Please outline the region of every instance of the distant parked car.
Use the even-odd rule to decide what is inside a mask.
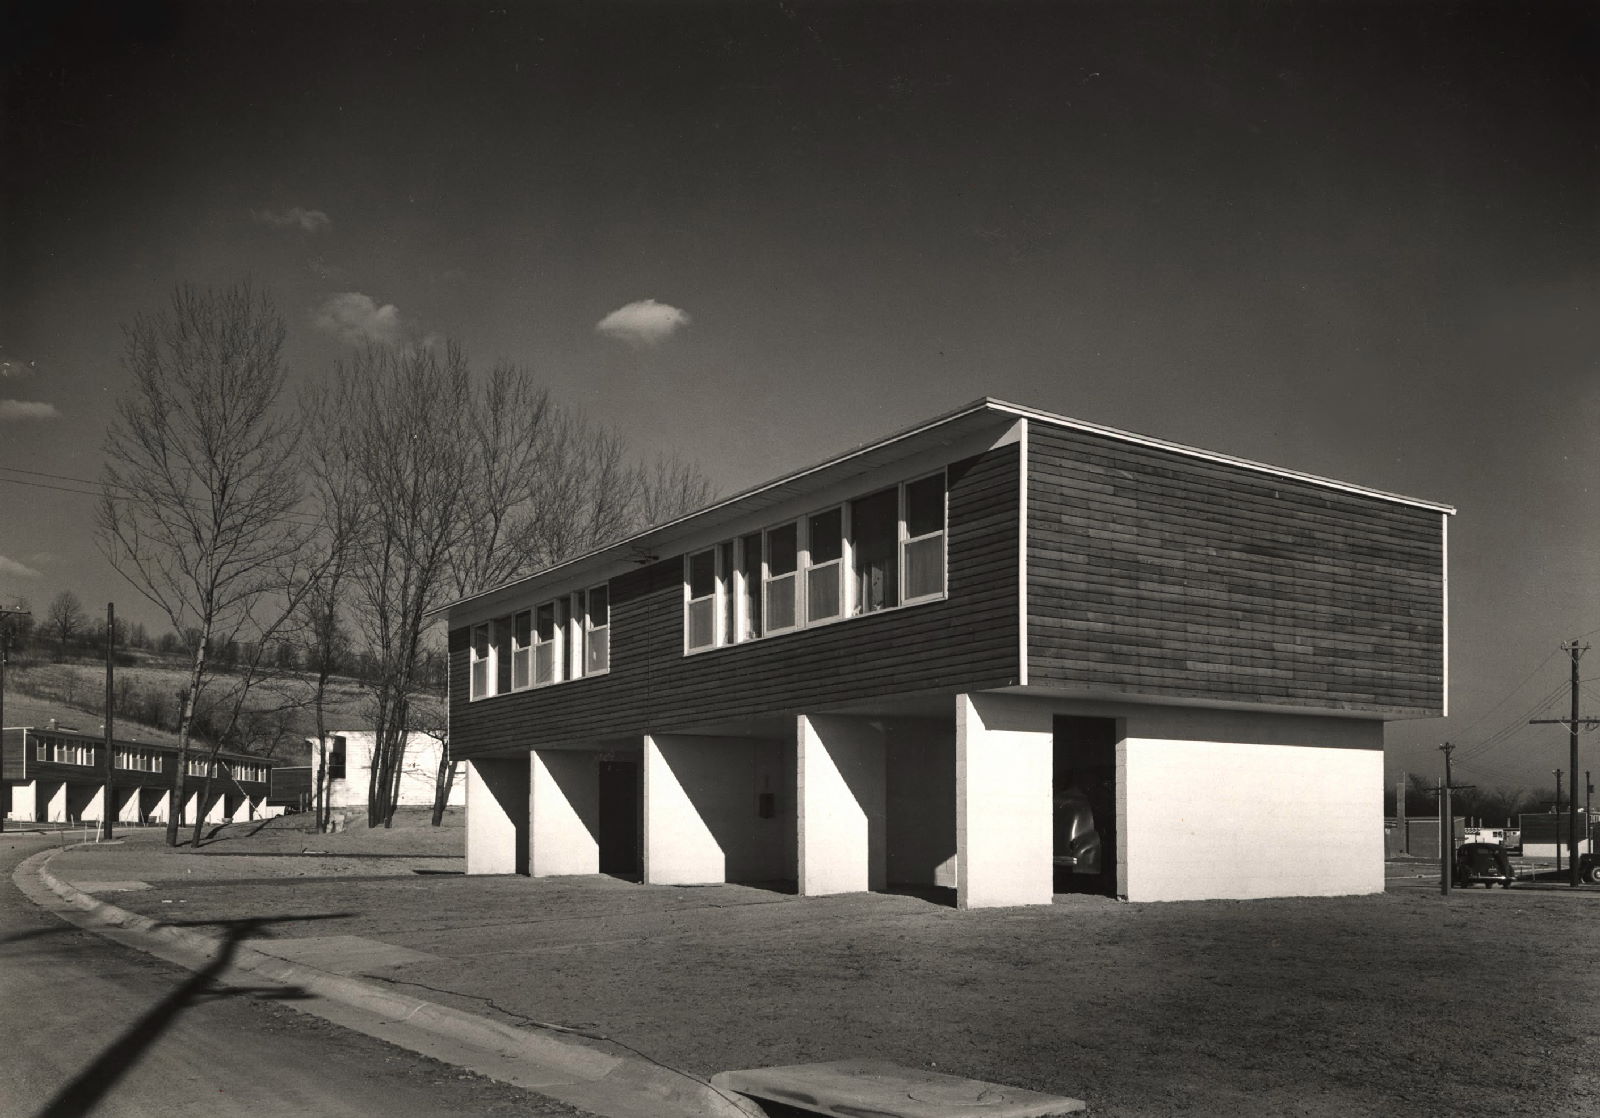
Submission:
[[[1502,846],[1496,843],[1471,842],[1463,844],[1456,850],[1454,884],[1464,886],[1481,881],[1487,888],[1491,888],[1497,883],[1508,889],[1515,879],[1515,874]]]
[[[1581,881],[1592,884],[1600,883],[1600,855],[1590,853],[1580,854],[1578,864]]]

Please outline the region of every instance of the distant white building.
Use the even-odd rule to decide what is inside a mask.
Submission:
[[[334,809],[366,806],[375,740],[375,732],[341,730],[328,736],[328,803]],[[433,806],[442,742],[440,736],[418,730],[408,735],[400,776],[397,806]],[[458,761],[448,801],[451,807],[465,807],[465,784]],[[317,738],[306,738],[311,748],[311,788],[317,788],[321,759]]]

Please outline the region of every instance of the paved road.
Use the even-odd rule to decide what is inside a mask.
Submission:
[[[60,839],[8,834],[0,837],[0,1094],[0,1118],[61,1118],[90,1114],[112,1118],[255,1118],[284,1115],[343,1118],[498,1115],[565,1116],[579,1113],[561,1104],[473,1075],[294,1011],[285,1003],[216,987],[204,976],[107,941],[39,909],[17,891],[10,876],[19,861]]]

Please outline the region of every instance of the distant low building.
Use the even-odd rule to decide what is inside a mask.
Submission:
[[[1563,857],[1568,851],[1568,840],[1570,833],[1569,816],[1565,810],[1561,812],[1527,813],[1519,816],[1523,857],[1556,858],[1558,845]],[[1592,843],[1588,837],[1580,833],[1578,847],[1579,854],[1591,851]],[[1584,825],[1580,821],[1580,832]]]
[[[113,770],[109,810],[104,772],[104,739],[72,730],[57,728],[8,727],[4,729],[4,791],[0,804],[8,819],[21,822],[81,823],[102,821],[110,809],[115,821],[130,824],[167,822],[173,813],[171,786],[178,753],[177,746],[113,739]],[[209,748],[190,748],[184,802],[176,809],[181,823],[191,823],[198,814],[207,822],[245,821],[263,816],[273,761],[234,751],[219,751],[213,759]],[[212,779],[205,803],[201,803],[208,774]]]
[[[332,809],[363,808],[367,805],[375,738],[374,731],[337,731],[328,737],[329,802]],[[400,772],[397,806],[433,806],[441,752],[446,748],[443,734],[417,731],[408,735]],[[314,801],[321,761],[317,740],[310,737],[312,761],[308,771],[307,805]],[[458,765],[447,802],[449,806],[464,807],[466,792]]]

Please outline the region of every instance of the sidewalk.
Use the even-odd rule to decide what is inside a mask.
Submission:
[[[353,831],[324,836],[232,826],[198,852],[167,850],[156,833],[132,833],[124,844],[66,850],[51,869],[118,907],[185,926],[250,918],[269,921],[247,946],[398,996],[419,998],[525,1034],[581,1041],[588,1050],[704,1080],[727,1070],[867,1057],[1087,1100],[1097,1117],[1229,1112],[1242,1118],[1400,1113],[1600,1113],[1600,1074],[1572,1036],[1600,1035],[1600,986],[1569,945],[1592,928],[1600,891],[1458,891],[1448,898],[1415,887],[1367,897],[1134,905],[1074,896],[1048,907],[962,912],[919,897],[881,894],[807,898],[741,885],[673,888],[603,878],[463,877],[458,834]],[[1488,1037],[1472,1023],[1493,1018],[1500,1026]]]

